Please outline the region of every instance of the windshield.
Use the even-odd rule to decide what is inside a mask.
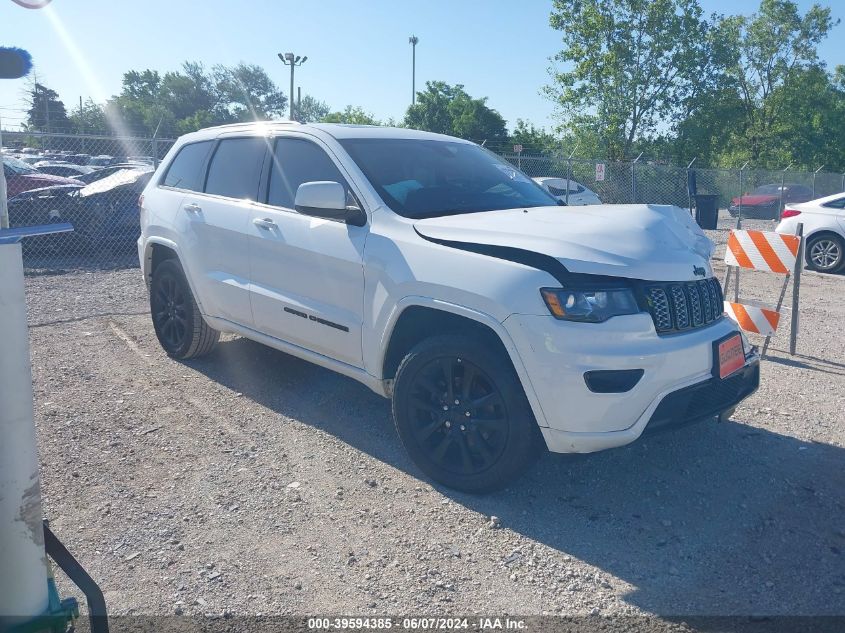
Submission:
[[[557,205],[557,200],[515,168],[479,146],[467,143],[435,140],[401,139],[341,139],[340,143],[350,155],[388,206],[402,216],[416,219],[494,210]]]
[[[4,156],[3,159],[4,170],[6,173],[17,174],[24,174],[37,173],[37,170],[26,163],[16,158],[9,156]]]

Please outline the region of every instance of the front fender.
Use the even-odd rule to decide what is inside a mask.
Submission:
[[[152,236],[145,239],[142,237],[139,241],[139,257],[145,283],[149,291],[151,279],[152,267],[152,255],[154,246],[158,245],[169,249],[176,253],[176,257],[181,265],[192,294],[202,314],[205,315],[201,299],[192,280],[190,272],[182,255],[181,250],[176,242],[160,236]]]
[[[470,307],[424,296],[408,295],[396,302],[388,317],[377,344],[373,345],[364,344],[365,356],[365,365],[370,373],[384,379],[382,369],[393,332],[401,314],[409,307],[423,307],[446,312],[469,319],[486,326],[492,330],[502,343],[512,363],[537,421],[540,426],[548,426],[537,396],[519,352],[510,335],[500,321],[489,314]],[[365,353],[369,350],[373,350],[371,357],[367,358]]]

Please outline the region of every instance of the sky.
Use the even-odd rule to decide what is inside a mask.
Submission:
[[[540,93],[549,80],[550,58],[561,49],[560,35],[548,25],[551,0],[292,0],[53,0],[47,9],[27,10],[8,0],[0,0],[0,46],[19,46],[32,54],[39,82],[57,91],[69,110],[78,105],[80,97],[100,102],[119,92],[123,73],[131,69],[178,70],[184,60],[230,65],[240,62],[262,65],[283,91],[289,91],[289,70],[276,58],[279,51],[309,56],[307,62],[296,70],[296,85],[338,111],[348,104],[361,106],[381,119],[402,118],[411,98],[411,35],[418,36],[416,78],[418,91],[428,79],[463,85],[473,97],[489,97],[488,104],[502,114],[511,129],[519,117],[544,128],[555,125],[554,105]],[[0,80],[0,114],[4,128],[16,128],[23,120],[25,80]],[[838,25],[820,48],[820,56],[830,66],[845,62],[845,24]],[[752,13],[759,3],[745,0],[700,0],[706,13]],[[826,0],[836,18],[845,19],[845,0]],[[812,5],[811,0],[797,0],[802,12]]]

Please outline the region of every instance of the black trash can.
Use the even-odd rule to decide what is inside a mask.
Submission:
[[[717,228],[718,212],[718,195],[712,194],[698,194],[694,196],[695,200],[695,217],[696,221],[701,228],[713,230]]]

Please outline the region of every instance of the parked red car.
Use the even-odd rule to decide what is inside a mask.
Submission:
[[[741,199],[743,217],[749,217],[767,219],[779,219],[781,201],[785,204],[804,202],[811,200],[813,196],[812,189],[803,185],[786,182],[783,186],[783,196],[781,200],[781,184],[769,184],[758,187],[750,193],[746,193],[742,196],[733,198],[729,207],[729,213],[735,218],[738,214]]]
[[[3,168],[7,185],[7,196],[10,198],[20,193],[35,189],[65,184],[78,185],[82,187],[83,183],[73,179],[43,173],[24,162],[10,156],[3,155]]]

